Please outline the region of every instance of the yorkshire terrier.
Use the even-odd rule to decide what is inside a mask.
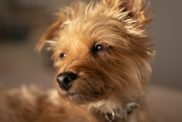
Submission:
[[[1,122],[149,122],[150,120],[147,113],[145,102],[145,96],[151,70],[150,64],[154,54],[153,45],[146,31],[146,27],[150,21],[148,7],[145,0],[97,0],[89,3],[81,2],[76,2],[58,12],[58,18],[48,29],[41,38],[36,47],[39,51],[45,48],[52,53],[51,57],[53,61],[57,71],[55,79],[57,90],[53,90],[46,93],[34,88],[23,88],[20,90],[1,90],[0,99],[0,118]]]

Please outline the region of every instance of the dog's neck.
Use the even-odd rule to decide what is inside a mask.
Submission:
[[[109,101],[101,100],[103,101],[98,101],[100,102],[90,104],[89,109],[90,109],[97,113],[101,116],[105,118],[108,122],[114,122],[116,119],[122,121],[120,122],[125,122],[129,119],[127,118],[140,106],[137,103],[133,102],[126,103],[125,105],[122,104],[118,102]]]

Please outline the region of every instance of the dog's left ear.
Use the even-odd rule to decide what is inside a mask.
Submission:
[[[129,29],[132,26],[134,26],[138,28],[142,28],[146,26],[150,20],[148,10],[147,5],[145,1],[146,0],[103,0],[104,5],[105,5],[114,13],[112,14],[116,16],[114,17],[118,17],[118,19],[125,23],[128,27]]]
[[[43,49],[46,45],[48,49],[51,49],[56,43],[56,39],[58,36],[58,34],[62,24],[62,21],[57,20],[57,21],[53,23],[41,37],[37,44],[36,45],[35,49],[40,52],[42,49],[42,47]]]

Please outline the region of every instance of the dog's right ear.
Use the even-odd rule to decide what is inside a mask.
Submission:
[[[149,24],[150,20],[151,20],[150,15],[148,8],[148,2],[147,4],[146,0],[102,0],[105,6],[110,10],[111,14],[110,14],[112,17],[117,19],[122,22],[125,26],[125,27],[129,34],[140,36],[144,37],[145,35],[145,27]]]
[[[63,22],[64,21],[57,21],[51,25],[47,30],[41,37],[37,44],[36,45],[35,49],[40,52],[44,47],[47,47],[48,50],[52,50],[56,44],[56,38],[60,35],[58,35],[61,28],[61,26]]]

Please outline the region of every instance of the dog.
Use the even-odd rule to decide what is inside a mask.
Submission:
[[[98,0],[87,3],[78,1],[63,9],[57,13],[58,18],[48,29],[43,35],[36,46],[37,50],[47,49],[51,54],[51,58],[53,61],[56,68],[56,75],[54,80],[56,85],[56,90],[45,92],[34,87],[24,87],[18,90],[1,90],[0,95],[1,99],[0,102],[1,122],[148,122],[150,121],[146,107],[145,98],[151,72],[151,62],[155,53],[152,42],[147,34],[146,27],[150,21],[150,18],[147,5],[145,0]]]

